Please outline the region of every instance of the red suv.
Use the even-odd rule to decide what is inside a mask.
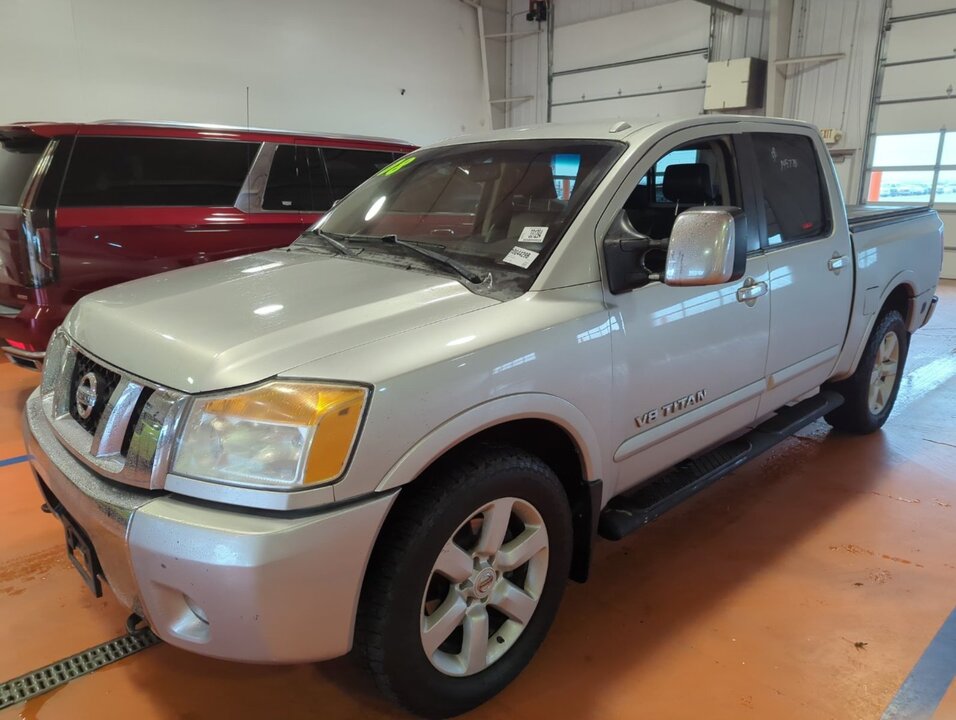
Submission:
[[[106,122],[85,124],[28,123],[0,126],[0,348],[15,364],[39,368],[50,335],[81,296],[101,288],[135,278],[195,264],[287,245],[334,203],[413,146],[394,140],[192,125]]]

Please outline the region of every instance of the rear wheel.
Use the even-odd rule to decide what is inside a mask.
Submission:
[[[869,339],[856,371],[851,377],[830,387],[845,396],[845,403],[824,418],[838,430],[860,434],[872,432],[882,427],[892,410],[898,391],[907,355],[909,338],[902,316],[897,310],[888,310],[878,321]]]
[[[356,631],[356,645],[381,689],[408,710],[425,717],[448,717],[472,709],[503,689],[523,669],[543,639],[555,615],[569,572],[572,530],[565,492],[551,469],[538,458],[517,449],[496,447],[474,453],[423,478],[424,485],[404,490],[381,537],[368,570]]]

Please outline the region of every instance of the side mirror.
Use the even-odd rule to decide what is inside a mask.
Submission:
[[[675,286],[701,286],[722,284],[736,280],[743,276],[746,266],[747,236],[746,215],[737,207],[697,207],[683,212],[676,218],[668,244],[664,278],[664,284]]]

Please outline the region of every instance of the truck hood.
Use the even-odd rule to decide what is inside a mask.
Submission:
[[[475,295],[453,278],[324,255],[278,250],[197,266],[126,283],[89,295],[76,305],[65,322],[66,331],[82,347],[112,365],[166,387],[194,393],[234,387],[257,382],[303,364],[380,339],[498,303],[493,299]],[[362,381],[358,378],[329,378]]]

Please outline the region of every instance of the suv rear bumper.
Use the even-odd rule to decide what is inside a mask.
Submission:
[[[51,306],[28,303],[22,307],[16,307],[0,304],[0,351],[8,357],[15,364],[32,369],[41,370],[47,345],[53,332],[63,321],[68,308],[58,308]],[[26,349],[11,346],[8,341],[12,341],[25,345]]]
[[[28,351],[3,345],[0,349],[13,364],[30,369],[37,370],[42,370],[42,366],[45,356],[45,351]]]
[[[28,401],[23,420],[23,432],[35,474],[71,518],[90,538],[106,580],[122,603],[146,618],[157,635],[171,644],[207,656],[258,663],[294,663],[327,659],[347,653],[351,648],[356,611],[367,562],[382,523],[395,497],[395,493],[314,514],[256,514],[127,487],[101,478],[78,461],[55,439],[36,390]]]

